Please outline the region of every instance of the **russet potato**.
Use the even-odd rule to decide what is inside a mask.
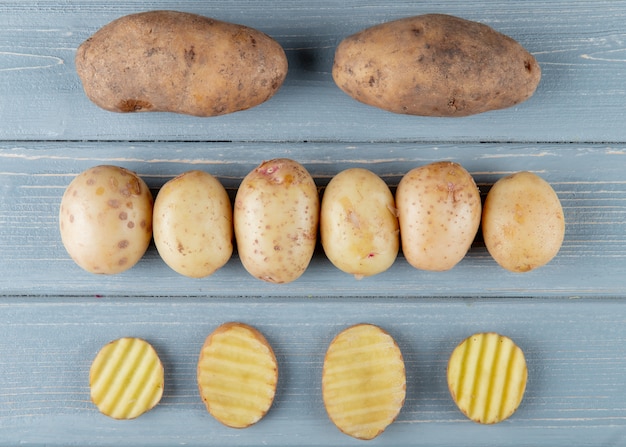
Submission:
[[[266,101],[278,91],[287,74],[287,60],[283,49],[275,40],[260,31],[241,25],[229,23],[198,15],[175,11],[149,11],[124,16],[104,26],[79,46],[75,59],[76,69],[88,98],[103,109],[116,112],[164,111],[199,116],[216,116],[251,108]]]
[[[531,97],[540,82],[541,71],[536,59],[516,41],[483,24],[448,15],[429,14],[401,19],[370,27],[344,39],[337,47],[332,72],[334,80],[339,88],[358,101],[392,112],[410,115],[460,117],[513,106]]]

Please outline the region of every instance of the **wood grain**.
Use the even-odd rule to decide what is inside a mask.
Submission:
[[[626,213],[626,181],[623,176],[626,159],[626,149],[620,146],[564,145],[541,145],[533,146],[485,144],[480,145],[336,144],[233,144],[177,143],[172,145],[152,143],[39,143],[28,145],[0,147],[0,159],[3,169],[0,186],[8,192],[0,199],[0,218],[4,223],[0,238],[4,253],[0,261],[5,275],[0,276],[0,288],[10,294],[29,295],[34,285],[50,294],[66,295],[99,294],[105,295],[228,296],[331,296],[337,294],[345,296],[520,296],[624,296],[626,292]],[[58,208],[63,192],[73,177],[85,169],[100,164],[117,164],[136,171],[148,184],[156,195],[161,185],[174,176],[191,169],[202,169],[218,177],[233,198],[242,178],[265,158],[289,157],[298,160],[310,171],[321,191],[333,175],[348,167],[365,167],[380,175],[394,191],[402,175],[414,167],[438,160],[456,160],[472,174],[484,194],[499,177],[521,170],[532,170],[552,184],[563,204],[566,222],[566,237],[560,252],[550,264],[527,274],[513,274],[501,269],[489,256],[479,235],[465,259],[452,270],[445,272],[426,272],[413,269],[401,255],[387,272],[361,281],[337,270],[318,248],[311,265],[299,280],[289,284],[275,285],[256,280],[244,270],[236,253],[226,266],[211,276],[200,280],[182,277],[164,264],[153,246],[134,268],[122,274],[109,277],[84,272],[72,262],[61,244],[58,228]]]
[[[624,440],[623,372],[626,367],[626,341],[622,330],[626,313],[624,300],[567,300],[467,299],[379,300],[356,298],[351,300],[295,298],[253,300],[242,298],[190,301],[153,298],[96,298],[85,296],[69,301],[57,296],[43,299],[4,299],[0,305],[1,345],[0,438],[3,444],[160,445],[348,445],[356,442],[338,431],[326,416],[321,396],[321,369],[326,348],[335,335],[349,325],[366,321],[383,327],[395,338],[403,354],[407,371],[407,400],[397,420],[375,441],[382,445],[492,446],[540,445],[620,445]],[[205,337],[222,322],[235,320],[254,325],[265,334],[276,353],[280,374],[275,402],[264,419],[246,430],[226,428],[207,414],[195,384],[196,362]],[[510,419],[495,426],[480,426],[464,418],[450,398],[444,370],[453,348],[470,334],[484,329],[508,334],[524,351],[530,373],[522,405]],[[145,338],[156,348],[166,370],[164,398],[157,407],[136,420],[121,423],[102,416],[89,400],[88,373],[91,362],[102,345],[115,338],[130,335]]]
[[[626,74],[625,41],[622,26],[626,13],[624,1],[528,1],[513,3],[500,0],[471,2],[457,0],[446,2],[445,7],[435,2],[318,1],[314,2],[270,1],[197,2],[189,1],[157,1],[141,3],[91,1],[76,2],[69,6],[49,1],[0,2],[0,98],[0,139],[73,140],[314,141],[440,141],[595,142],[623,142],[626,134],[621,116],[613,111],[622,110],[626,92],[622,80]],[[267,103],[247,111],[211,119],[163,114],[117,115],[101,110],[86,99],[74,67],[75,48],[99,28],[119,16],[146,9],[176,9],[205,15],[254,27],[271,35],[284,47],[288,57],[290,70],[283,88]],[[334,86],[330,73],[335,47],[347,35],[380,22],[429,12],[443,12],[482,22],[514,38],[535,55],[542,69],[542,80],[534,97],[517,107],[461,119],[443,119],[399,116],[357,103]]]
[[[245,0],[221,1],[165,0],[128,2],[96,0],[56,1],[0,0],[0,445],[348,445],[357,442],[339,432],[327,418],[321,398],[321,368],[327,345],[340,330],[359,322],[375,323],[388,330],[400,345],[407,367],[407,400],[398,420],[374,441],[377,445],[480,446],[547,445],[623,445],[626,440],[626,217],[625,35],[626,1],[540,0],[423,1]],[[290,157],[309,168],[321,193],[333,175],[349,167],[365,167],[380,175],[393,190],[407,170],[434,160],[459,161],[475,178],[484,196],[497,178],[523,169],[535,172],[552,184],[565,208],[566,234],[562,250],[549,265],[528,274],[512,274],[495,265],[478,236],[465,259],[451,271],[435,273],[413,270],[401,255],[386,273],[359,281],[335,269],[319,247],[308,270],[297,282],[276,286],[254,279],[243,269],[237,255],[213,276],[199,280],[181,277],[166,266],[152,245],[137,266],[119,276],[98,276],[81,271],[66,254],[58,232],[58,208],[65,188],[77,173],[99,164],[117,164],[139,172],[155,195],[167,180],[189,169],[201,169],[216,175],[233,197],[243,177],[264,159]],[[162,113],[123,115],[102,111],[86,99],[72,62],[77,46],[98,28],[121,15],[149,9],[176,9],[255,27],[277,39],[285,48],[291,66],[285,85],[271,101],[247,111],[209,119]],[[460,119],[436,119],[395,115],[357,103],[335,87],[330,74],[335,46],[348,34],[384,21],[429,12],[443,12],[482,22],[518,40],[538,58],[544,76],[532,99],[514,108]],[[200,346],[211,331],[226,321],[242,321],[260,328],[275,350],[281,370],[276,401],[265,419],[247,430],[228,429],[210,417],[198,395],[195,372]],[[510,336],[524,351],[530,371],[527,392],[518,411],[508,420],[490,428],[471,423],[456,409],[444,379],[447,360],[455,345],[472,333],[491,330]],[[88,371],[96,352],[108,341],[125,336],[143,337],[154,345],[165,365],[166,387],[162,403],[137,420],[122,423],[103,417],[89,400]]]

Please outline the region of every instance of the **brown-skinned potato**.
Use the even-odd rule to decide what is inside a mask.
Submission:
[[[76,68],[87,97],[101,108],[115,112],[163,111],[199,116],[216,116],[247,109],[263,103],[278,91],[287,74],[287,60],[283,49],[275,40],[258,30],[193,14],[174,11],[150,11],[124,16],[104,26],[79,46],[75,58]]]
[[[336,49],[332,74],[337,86],[356,100],[394,113],[425,116],[460,117],[510,107],[524,101],[533,95],[541,77],[541,70],[535,58],[516,41],[483,24],[444,14],[428,14],[393,21],[370,27],[344,39]]]

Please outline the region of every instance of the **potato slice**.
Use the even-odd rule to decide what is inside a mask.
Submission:
[[[493,424],[506,419],[515,412],[522,400],[527,381],[527,368],[523,352],[510,338],[492,332],[474,334],[463,341],[453,352],[450,358],[447,371],[448,386],[453,399],[461,411],[470,419],[478,423]]]
[[[115,340],[102,347],[91,365],[89,378],[90,384],[91,399],[102,413],[116,419],[132,419],[137,417],[156,406],[162,397],[164,385],[164,372],[162,364],[154,348],[145,340],[127,337]]]
[[[337,335],[328,348],[323,365],[322,386],[323,399],[329,418],[344,433],[356,438],[366,440],[373,439],[384,431],[396,418],[404,404],[406,392],[406,381],[404,361],[400,350],[393,338],[379,327],[368,324],[358,324],[347,329]]]
[[[259,421],[271,407],[275,395],[278,377],[278,367],[276,358],[270,345],[261,333],[254,328],[243,323],[231,322],[222,325],[207,337],[201,351],[197,369],[197,377],[200,394],[210,414],[223,424],[233,428],[245,428]]]

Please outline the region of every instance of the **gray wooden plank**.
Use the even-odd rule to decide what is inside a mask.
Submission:
[[[416,301],[387,299],[311,300],[306,298],[270,299],[225,298],[207,301],[123,298],[101,299],[85,296],[72,301],[60,296],[40,299],[6,298],[0,304],[0,445],[32,444],[37,445],[357,445],[356,441],[339,432],[327,418],[321,397],[321,369],[325,350],[336,333],[351,324],[366,322],[377,324],[389,331],[399,344],[407,369],[407,400],[396,422],[372,443],[377,445],[480,446],[551,445],[621,445],[624,441],[625,408],[622,380],[626,362],[626,341],[622,328],[626,322],[625,300],[579,299],[532,300],[439,298]],[[276,401],[265,419],[249,429],[236,430],[223,427],[207,414],[196,390],[195,371],[198,354],[205,337],[222,322],[235,320],[244,321],[263,331],[277,353],[280,375]],[[509,419],[492,427],[469,422],[454,406],[447,389],[445,374],[446,363],[454,346],[473,332],[492,330],[509,336],[524,350],[530,374],[526,393],[519,410]],[[114,421],[98,413],[89,400],[88,373],[92,359],[103,344],[122,335],[143,337],[155,346],[164,363],[166,385],[162,402],[152,411],[133,421]]]
[[[626,294],[626,131],[624,127],[624,23],[626,1],[597,0],[441,2],[329,0],[135,1],[76,0],[71,2],[0,0],[0,445],[357,445],[331,425],[321,403],[321,365],[327,344],[339,330],[358,321],[382,325],[397,339],[406,360],[408,378],[407,401],[397,421],[373,445],[489,446],[528,445],[623,445],[626,439],[626,411],[624,394]],[[359,282],[334,268],[319,249],[303,278],[288,285],[268,285],[249,276],[236,256],[214,276],[196,281],[175,274],[161,260],[153,245],[135,268],[110,278],[88,274],[73,264],[62,247],[57,227],[58,206],[64,189],[76,174],[99,163],[119,164],[138,171],[156,194],[164,182],[187,169],[202,169],[217,175],[233,197],[242,177],[262,160],[282,156],[297,159],[311,171],[321,191],[333,175],[346,167],[369,167],[394,188],[408,169],[436,160],[457,160],[475,176],[483,194],[501,175],[524,169],[536,172],[552,183],[564,206],[567,226],[563,249],[549,265],[529,274],[509,274],[495,265],[478,237],[465,259],[450,272],[430,273],[414,270],[401,256],[388,272]],[[252,110],[210,119],[164,114],[119,115],[101,111],[86,99],[72,65],[76,46],[105,23],[125,14],[150,9],[177,9],[253,26],[275,37],[285,47],[291,68],[285,85],[272,100]],[[377,23],[426,12],[445,12],[486,23],[518,40],[537,57],[544,74],[536,96],[516,108],[461,119],[435,119],[394,115],[356,103],[336,88],[330,75],[334,48],[344,36]],[[276,401],[267,417],[251,429],[232,431],[208,416],[196,392],[195,369],[199,349],[206,335],[220,323],[241,320],[261,328],[275,348],[282,371]],[[514,417],[492,428],[472,424],[455,409],[445,385],[445,364],[453,347],[471,332],[493,330],[511,336],[525,351],[531,376],[524,401]],[[115,337],[142,336],[154,344],[166,366],[166,389],[161,405],[135,421],[115,422],[101,415],[89,401],[88,368],[98,348]]]
[[[2,1],[0,7],[0,140],[135,140],[308,141],[414,141],[625,142],[623,119],[625,65],[623,59],[624,44],[622,25],[626,12],[626,1],[538,1],[510,2],[501,0],[436,2],[388,1],[318,1],[312,2],[239,0],[230,2],[158,1],[143,3],[88,1],[59,4],[53,1]],[[222,117],[200,118],[168,114],[119,115],[100,110],[86,99],[74,69],[73,59],[76,47],[102,25],[120,16],[146,9],[177,9],[206,15],[255,27],[273,36],[286,48],[291,70],[284,86],[274,98],[257,108]],[[543,70],[542,81],[533,99],[513,108],[460,119],[446,119],[399,116],[360,104],[343,94],[333,83],[330,72],[335,47],[343,37],[368,26],[393,19],[428,12],[444,12],[483,22],[516,39],[535,54]]]
[[[626,296],[626,178],[626,147],[616,146],[543,144],[533,146],[502,144],[419,145],[411,144],[322,144],[138,143],[99,143],[56,143],[0,144],[0,272],[0,292],[10,295],[52,294],[57,295],[266,296],[399,296],[412,297],[445,296]],[[227,265],[212,276],[199,280],[182,277],[164,265],[153,245],[136,266],[123,274],[106,277],[84,272],[72,262],[62,246],[58,230],[58,209],[62,194],[73,177],[87,168],[100,164],[117,164],[137,171],[149,184],[155,196],[162,184],[174,176],[190,169],[203,169],[219,178],[233,197],[242,178],[262,160],[277,157],[289,157],[305,164],[321,189],[333,175],[349,167],[366,167],[377,173],[394,189],[403,174],[412,168],[432,161],[451,160],[461,163],[474,177],[484,193],[499,178],[514,171],[529,170],[536,172],[552,184],[563,204],[566,220],[565,241],[557,257],[548,265],[529,273],[515,274],[504,271],[490,258],[479,236],[463,261],[448,272],[426,272],[413,269],[402,257],[385,273],[358,281],[336,269],[319,249],[306,273],[292,284],[272,285],[253,278],[244,270],[236,254]]]

